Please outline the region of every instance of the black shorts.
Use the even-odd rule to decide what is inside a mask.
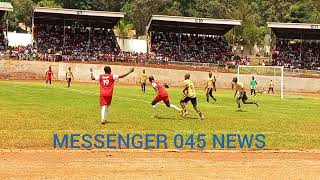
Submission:
[[[241,98],[241,100],[245,100],[244,101],[248,99],[247,94],[246,96],[246,92],[241,92],[239,96],[238,97],[239,101]]]
[[[192,105],[195,106],[197,105],[197,101],[196,97],[193,98],[189,97],[185,97],[183,98],[182,98],[180,102],[187,103],[190,101],[191,101]]]
[[[71,78],[67,78],[67,81],[70,82],[71,82]]]

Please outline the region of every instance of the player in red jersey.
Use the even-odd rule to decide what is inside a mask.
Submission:
[[[46,83],[47,85],[49,81],[49,84],[52,84],[53,76],[53,70],[52,72],[51,67],[50,65],[48,71],[46,71],[45,80],[46,78]]]
[[[152,102],[151,104],[155,109],[155,106],[158,102],[163,101],[167,107],[173,108],[174,109],[180,112],[182,111],[181,109],[176,106],[172,104],[170,104],[169,97],[169,96],[165,88],[160,84],[156,81],[155,81],[153,76],[149,76],[149,80],[153,87],[157,93],[157,95]]]
[[[92,73],[92,69],[90,70],[91,72],[91,79],[94,80],[98,80],[100,85],[100,106],[102,107],[101,112],[102,120],[102,124],[105,124],[107,121],[108,111],[109,107],[111,104],[113,94],[114,82],[119,79],[125,77],[134,71],[134,68],[131,68],[129,72],[125,74],[121,75],[119,75],[111,74],[111,69],[109,66],[105,66],[104,68],[105,74],[102,74],[98,77],[100,78],[95,78]]]

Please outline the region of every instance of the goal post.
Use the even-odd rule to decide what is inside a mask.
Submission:
[[[268,76],[278,77],[278,79],[280,87],[280,95],[282,100],[284,97],[284,67],[282,66],[252,66],[240,65],[238,66],[237,75],[238,81],[244,81],[242,80],[241,79],[241,74],[260,76],[264,76],[263,79],[266,79],[267,75]],[[247,70],[244,70],[245,69]],[[259,82],[259,79],[258,80]]]

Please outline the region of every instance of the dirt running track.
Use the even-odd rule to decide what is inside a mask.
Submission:
[[[19,179],[85,179],[169,179],[237,179],[241,178],[250,179],[320,179],[320,152],[274,152],[270,151],[264,152],[218,152],[198,152],[178,151],[174,152],[166,151],[95,151],[41,150],[0,150],[0,179],[10,178]]]

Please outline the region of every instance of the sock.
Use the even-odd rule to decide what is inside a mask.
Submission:
[[[156,105],[152,105],[152,107],[153,107],[155,112],[154,117],[158,116],[159,112],[160,114],[160,109],[156,108]]]
[[[176,106],[172,104],[170,104],[170,107],[173,108],[178,111],[181,111],[181,109]]]
[[[108,113],[108,106],[104,105],[104,107],[103,105],[101,111],[102,121],[104,121],[102,120],[107,121]]]

